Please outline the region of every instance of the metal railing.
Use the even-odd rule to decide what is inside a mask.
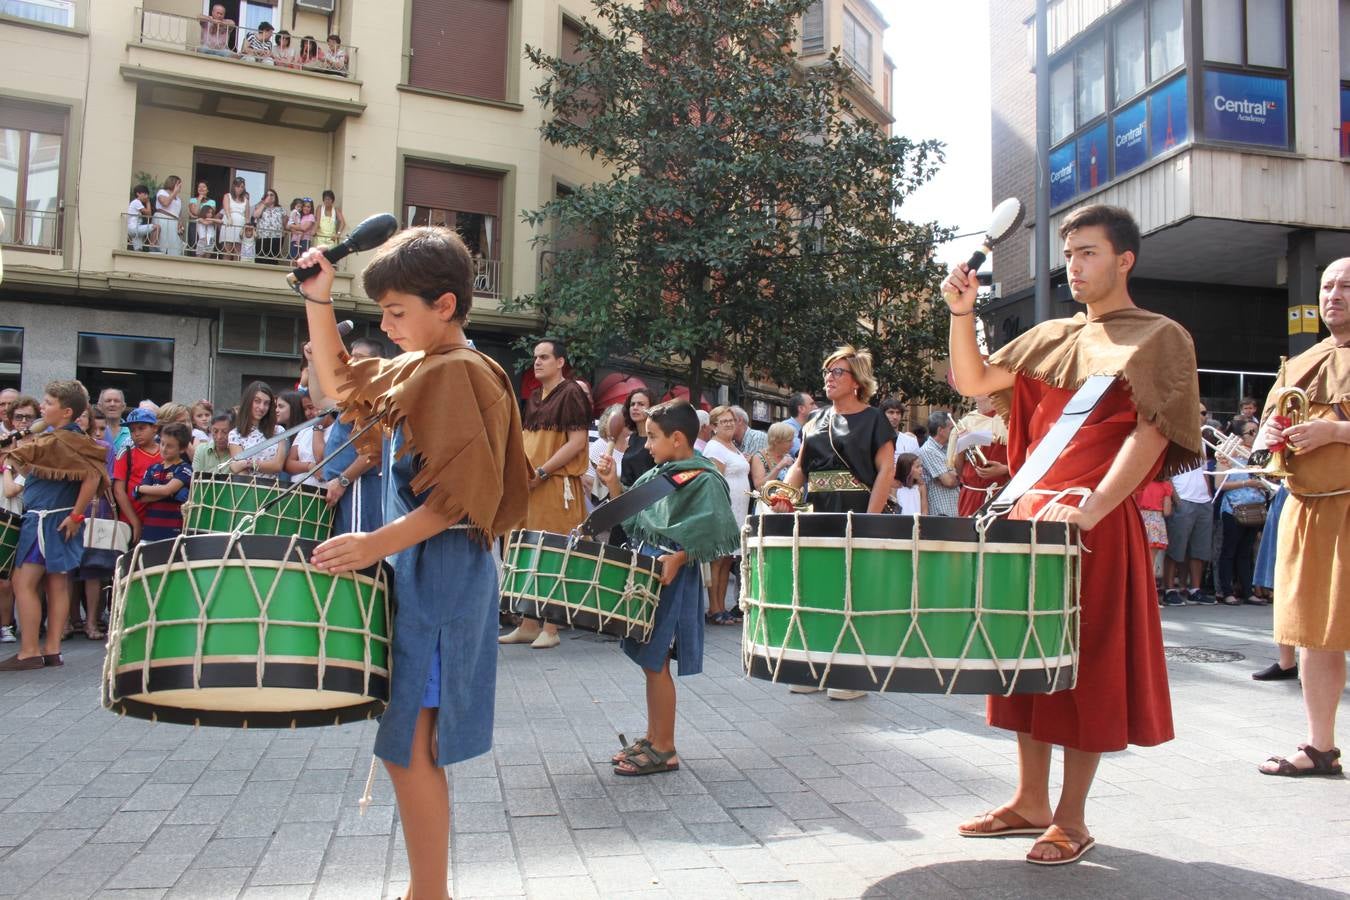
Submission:
[[[215,217],[196,219],[185,216],[176,220],[164,216],[152,217],[126,212],[119,215],[120,238],[126,250],[201,260],[282,265],[288,264],[311,246],[313,234],[264,233],[253,220],[241,226],[232,226]],[[336,267],[344,271],[344,264],[341,260]]]
[[[4,220],[4,227],[0,234],[0,244],[27,248],[55,253],[62,250],[63,209],[49,210],[19,209],[12,205],[0,205],[0,213]]]
[[[494,259],[474,258],[475,271],[474,292],[476,296],[500,298],[501,260]]]
[[[216,24],[206,16],[192,17],[138,8],[135,27],[141,44],[152,46],[167,46],[251,65],[261,65],[284,70],[314,72],[337,77],[355,77],[357,47],[344,45],[331,50],[324,39],[310,36],[289,35],[289,48],[280,48],[275,31],[265,39],[258,31],[227,22]]]

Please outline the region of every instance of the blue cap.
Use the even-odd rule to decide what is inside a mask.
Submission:
[[[153,425],[158,424],[157,416],[148,410],[138,408],[131,411],[125,418],[125,423],[129,426],[133,424],[149,424]]]

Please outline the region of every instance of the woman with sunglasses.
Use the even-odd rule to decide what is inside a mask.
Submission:
[[[1242,593],[1255,600],[1253,580],[1255,558],[1254,545],[1261,526],[1241,524],[1236,517],[1236,507],[1244,504],[1265,503],[1267,496],[1260,481],[1249,476],[1225,475],[1224,470],[1232,467],[1227,459],[1218,459],[1215,464],[1216,489],[1220,502],[1220,518],[1222,530],[1222,539],[1218,569],[1219,594],[1226,605],[1237,606],[1243,604],[1234,581],[1240,584]],[[1230,432],[1240,436],[1243,447],[1250,453],[1259,428],[1255,421],[1239,416],[1232,421]]]

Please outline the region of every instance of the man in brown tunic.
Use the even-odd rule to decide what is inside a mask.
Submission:
[[[530,484],[529,505],[525,529],[568,534],[585,520],[584,489],[581,479],[589,468],[588,433],[592,418],[588,396],[579,383],[565,377],[566,355],[563,343],[559,339],[545,338],[534,347],[534,373],[541,385],[528,397],[523,422],[525,450],[534,471]],[[530,643],[536,650],[558,646],[557,626],[526,618],[514,631],[499,638],[500,643]]]
[[[1308,739],[1289,757],[1272,757],[1259,767],[1265,775],[1341,775],[1340,751],[1335,747],[1334,730],[1337,707],[1346,684],[1346,651],[1350,650],[1350,256],[1336,260],[1323,272],[1319,295],[1319,312],[1332,336],[1287,362],[1267,400],[1263,440],[1270,449],[1285,443],[1294,452],[1287,456],[1291,477],[1285,480],[1289,495],[1280,518],[1274,588],[1274,636],[1277,643],[1303,648],[1300,669],[1308,726]],[[1309,399],[1306,422],[1289,426],[1275,415],[1275,395],[1283,387],[1303,388]]]

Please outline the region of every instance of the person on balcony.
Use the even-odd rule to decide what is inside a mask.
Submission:
[[[207,198],[198,204],[194,250],[196,256],[200,258],[218,258],[217,239],[219,225],[221,221],[217,214],[215,201]]]
[[[158,249],[168,255],[181,256],[183,252],[182,239],[180,231],[181,197],[182,180],[179,176],[171,175],[164,182],[155,199],[155,208],[153,217],[159,225]]]
[[[335,245],[338,241],[339,235],[346,230],[345,218],[340,209],[336,205],[335,193],[331,190],[325,190],[322,194],[322,203],[318,213],[314,241],[316,247],[323,248]]]
[[[137,185],[133,190],[133,194],[125,215],[127,233],[131,250],[139,251],[145,250],[147,241],[152,245],[158,244],[159,226],[152,222],[153,211],[149,199],[149,188],[144,185]]]
[[[318,69],[322,64],[322,55],[317,42],[313,36],[307,35],[300,40],[299,66],[304,69]]]
[[[290,233],[291,245],[290,259],[295,259],[309,249],[316,229],[316,221],[312,198],[304,197],[292,204],[292,208],[286,229]]]
[[[194,255],[198,242],[197,230],[198,222],[202,214],[202,204],[208,199],[209,187],[205,181],[199,181],[196,185],[194,195],[188,199],[187,245],[189,255]],[[214,209],[214,200],[211,205]]]
[[[277,192],[273,188],[268,188],[259,204],[254,207],[253,214],[257,224],[257,242],[255,262],[276,265],[283,257],[283,235],[286,217],[285,211],[281,209]]]
[[[272,25],[265,21],[260,23],[256,31],[248,34],[245,39],[244,52],[242,58],[247,61],[270,66],[274,65],[272,36],[274,30]]]
[[[219,235],[222,253],[225,259],[238,261],[240,255],[243,227],[249,217],[250,207],[249,197],[243,177],[235,177],[232,182],[229,194],[224,197],[221,206],[222,223]]]
[[[299,59],[299,47],[293,43],[291,34],[285,29],[277,32],[272,50],[272,57],[277,67],[296,69],[300,68]]]
[[[236,21],[226,18],[226,8],[220,4],[214,4],[209,16],[199,16],[201,34],[197,52],[232,59],[235,55],[230,49],[231,37]]]
[[[348,55],[346,50],[342,48],[340,35],[330,34],[327,39],[326,47],[322,52],[322,70],[326,73],[345,77],[348,70]]]

